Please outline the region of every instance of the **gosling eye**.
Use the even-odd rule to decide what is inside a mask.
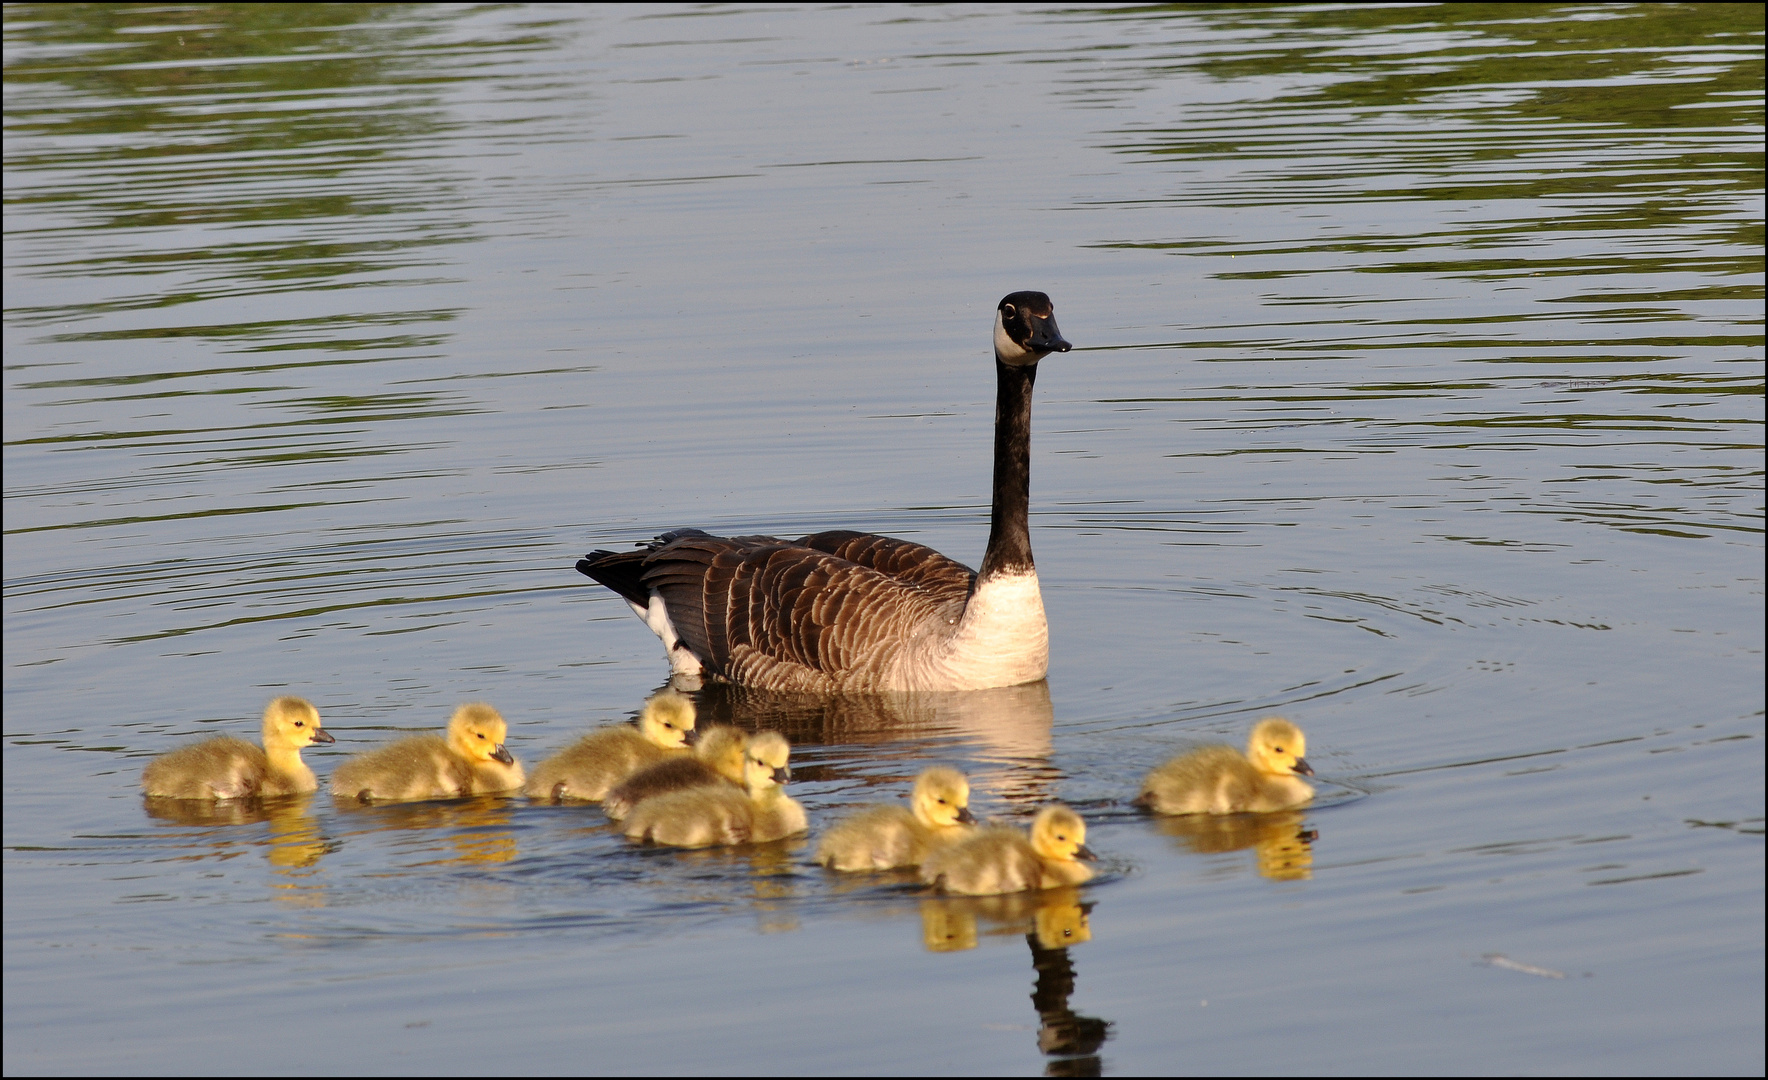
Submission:
[[[305,725],[303,721],[298,720],[294,722],[294,726],[299,727],[304,727]]]

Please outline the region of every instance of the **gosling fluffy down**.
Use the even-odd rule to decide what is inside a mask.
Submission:
[[[1313,798],[1314,788],[1299,777],[1314,775],[1305,758],[1305,736],[1294,723],[1272,716],[1253,726],[1245,755],[1229,746],[1207,746],[1178,757],[1151,771],[1134,803],[1162,814],[1221,814],[1274,811],[1300,806]]]
[[[696,723],[696,710],[690,699],[674,691],[664,691],[649,699],[635,725],[615,724],[590,733],[572,745],[542,762],[535,770],[524,791],[532,799],[601,801],[612,787],[642,769],[686,752]]]
[[[969,788],[966,776],[954,769],[936,766],[924,770],[916,780],[908,808],[895,805],[872,806],[840,821],[824,835],[817,850],[816,861],[837,871],[885,870],[919,865],[931,850],[970,835],[975,819],[968,808]]]
[[[969,895],[992,895],[1080,884],[1092,878],[1094,871],[1077,860],[1095,858],[1084,842],[1086,829],[1082,818],[1066,806],[1052,805],[1038,812],[1028,838],[1016,830],[999,827],[982,828],[974,835],[930,852],[921,866],[921,879],[950,893]]]
[[[740,789],[744,782],[746,736],[740,729],[727,725],[714,725],[698,737],[691,755],[677,755],[642,769],[610,789],[602,802],[603,813],[612,820],[621,821],[642,801],[669,792],[704,786],[728,786]]]
[[[788,741],[776,732],[763,732],[749,738],[745,752],[745,790],[722,785],[701,787],[664,794],[638,803],[625,822],[625,834],[630,840],[691,848],[771,842],[803,831],[808,827],[804,808],[785,794],[780,785],[790,779]]]
[[[522,786],[524,770],[503,745],[508,726],[495,708],[481,702],[460,705],[449,722],[446,740],[430,734],[408,737],[348,759],[334,772],[330,791],[335,795],[367,801],[439,799],[511,791]]]
[[[263,749],[231,736],[218,736],[162,754],[147,765],[140,779],[145,795],[157,798],[218,800],[276,796],[315,791],[317,778],[300,757],[301,749],[313,743],[334,743],[334,737],[322,730],[321,719],[314,706],[303,698],[289,696],[273,699],[264,712],[261,729]]]

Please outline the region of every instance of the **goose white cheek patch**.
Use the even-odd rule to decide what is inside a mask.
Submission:
[[[994,345],[997,356],[1004,362],[1018,367],[1038,362],[1042,355],[1028,350],[1011,338],[1008,334],[1004,325],[1003,313],[997,309],[994,337]]]

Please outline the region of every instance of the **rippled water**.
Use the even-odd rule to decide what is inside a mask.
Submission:
[[[1762,10],[1756,6],[855,9],[10,5],[5,14],[5,1066],[11,1072],[431,1071],[972,1072],[1759,1072],[1763,1069]],[[927,762],[964,765],[984,813],[1021,817],[1048,797],[1082,808],[1106,873],[1082,890],[999,901],[942,901],[901,878],[833,879],[809,862],[807,841],[696,855],[628,847],[596,811],[501,800],[354,809],[320,798],[215,810],[143,805],[136,782],[144,760],[199,733],[246,732],[270,695],[312,697],[339,743],[307,754],[316,769],[484,697],[512,720],[511,750],[532,764],[591,724],[630,716],[667,673],[655,641],[617,599],[572,571],[576,556],[680,525],[787,535],[843,526],[914,538],[975,564],[987,533],[991,307],[1014,288],[1049,291],[1076,352],[1044,362],[1034,417],[1033,534],[1053,635],[1048,684],[981,693],[812,702],[709,688],[703,715],[788,732],[813,833],[851,803],[898,797]],[[1322,796],[1304,813],[1222,821],[1148,821],[1123,805],[1148,767],[1272,711],[1304,725]]]

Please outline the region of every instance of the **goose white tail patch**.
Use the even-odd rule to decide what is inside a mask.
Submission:
[[[629,606],[663,642],[673,675],[694,676],[701,674],[703,667],[697,657],[683,644],[668,614],[662,598],[655,593],[651,593],[648,607],[641,607],[628,599]]]

